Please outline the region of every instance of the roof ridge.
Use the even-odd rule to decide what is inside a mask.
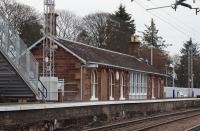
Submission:
[[[65,47],[65,41],[66,43],[68,42],[77,43],[73,45],[77,45],[76,44],[81,46],[82,45],[86,47],[90,47],[98,50],[101,51],[101,50],[113,53],[114,54],[118,54],[122,56],[122,55],[127,56],[130,58],[134,58],[136,62],[143,63],[151,67],[154,67],[151,69],[152,68],[142,69],[143,68],[136,69],[141,71],[144,70],[144,72],[148,72],[153,74],[157,74],[159,73],[160,75],[160,71],[156,68],[153,66],[149,65],[146,63],[145,63],[141,60],[140,60],[134,56],[113,51],[112,51],[105,49],[100,48],[89,45],[87,45],[83,43],[71,40],[61,38],[53,36],[45,36],[39,40],[30,48],[29,48],[30,50],[35,46],[41,42],[44,38],[47,38],[52,40],[57,44],[76,57],[81,60],[83,60],[84,64],[86,61],[83,57],[79,56],[81,54],[76,54],[76,52],[70,51],[72,50],[68,49],[67,44]],[[121,67],[128,69],[135,69],[136,71],[135,67],[130,66],[122,65],[114,63],[106,63],[104,64],[108,64],[112,66]],[[61,44],[61,39],[62,41],[63,39],[64,43],[62,42]],[[103,62],[101,61],[96,61],[99,62]]]
[[[118,54],[121,55],[123,55],[128,56],[134,58],[139,61],[141,62],[142,61],[138,58],[134,56],[127,54],[114,51],[110,50],[97,47],[90,45],[79,42],[71,40],[58,37],[56,37],[53,39],[59,38],[59,39],[71,42],[81,45],[87,46],[93,48],[105,51]]]

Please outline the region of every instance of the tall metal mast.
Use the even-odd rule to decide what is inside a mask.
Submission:
[[[189,93],[189,97],[193,97],[193,54],[194,56],[193,49],[193,44],[191,44],[193,43],[189,44],[188,55],[188,83]]]
[[[45,20],[44,27],[44,35],[49,37],[53,39],[45,39],[43,45],[43,76],[48,77],[54,77],[55,72],[54,69],[54,49],[53,36],[57,35],[56,34],[56,26],[55,22],[56,18],[55,9],[55,0],[44,0],[44,14]]]

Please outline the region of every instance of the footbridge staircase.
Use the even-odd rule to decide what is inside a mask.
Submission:
[[[7,19],[0,15],[0,101],[7,100],[17,101],[22,99],[31,100],[44,100],[47,96],[47,92],[46,88],[39,79],[38,67],[39,67],[38,63],[27,49],[27,47],[24,43],[20,38],[18,34],[12,27],[9,23]]]

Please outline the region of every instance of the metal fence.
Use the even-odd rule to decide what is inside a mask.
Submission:
[[[194,89],[190,88],[176,87],[164,87],[165,97],[167,98],[171,98],[186,97],[195,97],[200,96],[200,88],[192,88]]]
[[[13,65],[23,78],[27,83],[28,81],[29,87],[30,85],[32,89],[38,96],[38,82],[39,84],[38,75],[38,63],[32,55],[30,51],[27,50],[27,47],[21,39],[18,34],[12,27],[7,20],[7,19],[0,15],[0,50],[5,56],[9,61]]]

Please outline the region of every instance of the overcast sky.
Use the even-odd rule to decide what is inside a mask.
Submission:
[[[200,42],[200,12],[197,16],[195,13],[195,10],[191,10],[186,8],[180,7],[175,11],[171,8],[160,9],[158,10],[147,11],[144,9],[160,6],[165,6],[170,5],[176,0],[153,0],[149,1],[145,0],[134,0],[134,2],[129,2],[132,0],[56,0],[56,9],[64,9],[73,12],[81,17],[90,13],[100,12],[99,11],[112,13],[119,7],[120,3],[124,4],[127,8],[127,12],[131,14],[135,20],[137,31],[143,31],[145,28],[144,24],[149,25],[151,18],[154,18],[156,24],[159,29],[159,35],[163,37],[166,41],[166,44],[171,44],[174,45],[165,49],[170,52],[171,55],[179,53],[184,41],[188,40],[191,36],[195,42]],[[43,12],[43,0],[16,0],[19,2],[32,6],[38,10],[39,12]],[[193,4],[192,0],[187,0],[187,3],[191,4],[195,7],[200,7],[200,1],[196,0],[196,4]],[[138,32],[137,33],[138,35],[142,35]]]

